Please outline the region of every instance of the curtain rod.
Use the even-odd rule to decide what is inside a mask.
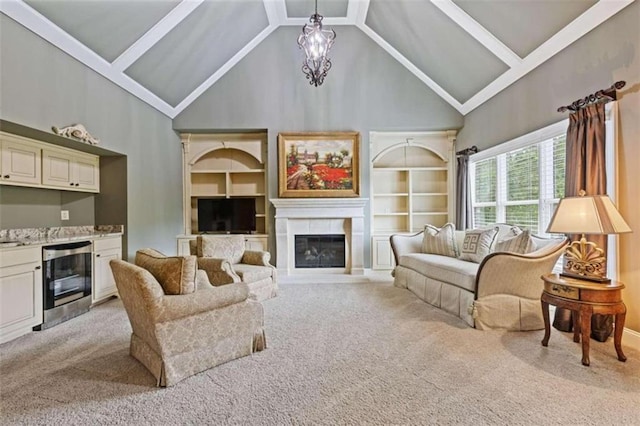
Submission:
[[[626,83],[625,81],[618,81],[608,88],[600,90],[594,93],[589,95],[582,99],[578,99],[571,104],[566,106],[559,107],[557,110],[559,112],[564,112],[568,110],[574,112],[578,111],[580,109],[585,107],[590,104],[595,103],[603,99],[605,103],[611,101],[617,100],[617,95],[616,91],[624,87]]]
[[[458,152],[456,152],[456,155],[469,155],[477,153],[478,151],[477,147],[474,144],[472,147],[464,149]]]

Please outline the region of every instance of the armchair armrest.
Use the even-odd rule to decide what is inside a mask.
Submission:
[[[156,322],[161,323],[199,314],[221,308],[247,300],[249,293],[248,286],[244,283],[236,283],[234,284],[200,290],[190,294],[184,295],[167,295],[162,298],[156,312]]]
[[[405,254],[414,253],[420,253],[422,250],[423,234],[424,230],[414,234],[395,234],[390,236],[390,242],[396,264],[399,264],[399,258]]]
[[[232,267],[230,262],[226,259],[218,258],[201,257],[197,259],[198,268],[205,271],[209,281],[213,286],[217,286],[225,284],[236,283],[241,281],[240,277],[235,272]]]
[[[270,253],[266,251],[259,251],[245,250],[242,259],[241,263],[260,266],[271,266],[269,263],[270,257]]]
[[[568,240],[566,238],[551,246],[526,254],[519,254],[504,252],[497,252],[487,255],[480,265],[476,278],[476,300],[494,294],[507,294],[530,299],[535,299],[540,297],[543,287],[541,275],[551,272],[556,262],[563,252]]]

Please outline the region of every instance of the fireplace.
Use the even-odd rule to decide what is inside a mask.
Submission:
[[[345,236],[338,234],[330,234],[328,235],[295,235],[295,268],[345,268]]]
[[[325,198],[321,199],[313,198],[270,199],[275,208],[276,266],[280,277],[295,274],[343,274],[362,275],[364,271],[363,263],[364,257],[364,208],[369,199],[364,198]],[[295,236],[342,236],[344,255],[338,256],[345,261],[341,266],[322,266],[317,264],[312,266],[300,266],[296,259],[297,242]]]

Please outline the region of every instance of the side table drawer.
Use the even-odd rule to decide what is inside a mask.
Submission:
[[[560,284],[544,282],[546,292],[556,296],[568,299],[576,300],[580,300],[580,294],[579,289],[573,287],[567,286]]]

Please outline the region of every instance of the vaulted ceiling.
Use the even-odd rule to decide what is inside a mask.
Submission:
[[[171,118],[180,113],[280,26],[302,26],[314,10],[314,0],[0,0],[0,11]],[[356,26],[425,84],[462,114],[468,113],[634,1],[628,0],[319,0],[318,11],[324,17],[323,24],[336,30],[340,42],[339,27],[345,25]]]

